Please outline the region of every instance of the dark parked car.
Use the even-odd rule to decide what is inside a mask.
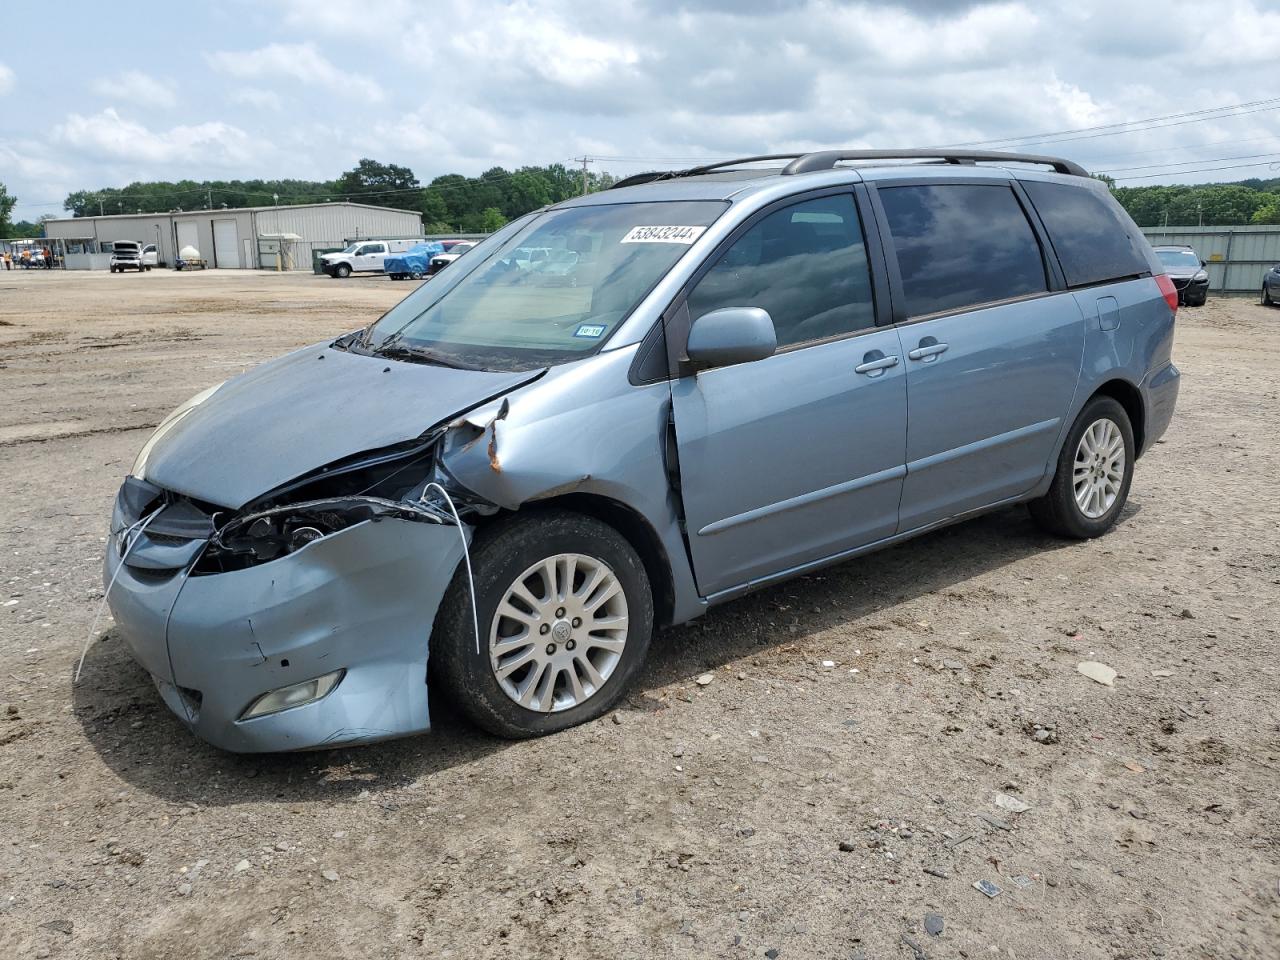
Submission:
[[[1261,299],[1262,304],[1268,306],[1275,306],[1280,305],[1280,264],[1276,264],[1264,275],[1262,288]]]
[[[1153,248],[1178,292],[1179,303],[1188,306],[1202,306],[1206,303],[1209,284],[1209,276],[1204,263],[1192,247],[1183,245],[1166,245]]]
[[[756,158],[645,176],[540,210],[503,227],[368,327],[301,349],[205,390],[169,415],[143,447],[117,497],[105,559],[106,595],[120,633],[169,706],[195,734],[231,751],[292,750],[365,742],[427,730],[429,689],[449,698],[479,726],[508,738],[547,734],[602,715],[640,672],[654,629],[691,620],[743,594],[996,509],[1024,503],[1044,529],[1069,539],[1103,536],[1123,514],[1137,460],[1162,436],[1172,417],[1181,377],[1171,358],[1178,294],[1145,238],[1103,185],[1069,160],[985,152],[861,151]],[[556,274],[520,267],[543,249]]]

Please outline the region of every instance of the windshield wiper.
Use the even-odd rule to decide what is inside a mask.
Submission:
[[[371,352],[375,355],[388,358],[427,363],[455,369],[472,370],[480,370],[484,368],[454,359],[427,348],[397,341],[394,335]]]

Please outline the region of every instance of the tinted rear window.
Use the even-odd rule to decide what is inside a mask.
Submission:
[[[1054,183],[1024,180],[1023,184],[1047,230],[1069,286],[1083,286],[1150,273],[1151,269],[1135,226],[1102,195],[1090,188]]]
[[[930,185],[880,188],[879,192],[896,249],[906,300],[907,315],[913,317],[1023,296],[1048,290],[1042,255],[1037,239],[1012,189],[1006,185],[934,184]]]

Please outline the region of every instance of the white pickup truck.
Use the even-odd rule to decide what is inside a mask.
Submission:
[[[345,278],[356,272],[384,272],[384,261],[388,254],[401,253],[423,241],[419,239],[397,239],[395,240],[375,240],[354,242],[340,252],[325,254],[320,258],[320,265],[323,273],[336,278]]]
[[[151,270],[158,262],[157,244],[144,244],[134,241],[117,241],[113,244],[110,262],[110,271],[114,273],[132,269],[141,272]]]

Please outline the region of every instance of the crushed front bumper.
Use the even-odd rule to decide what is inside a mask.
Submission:
[[[191,576],[188,569],[156,570],[121,562],[121,550],[113,537],[108,545],[104,574],[112,614],[135,659],[152,675],[165,702],[194,733],[218,747],[235,752],[285,751],[378,740],[429,729],[426,677],[428,643],[437,608],[463,554],[457,526],[390,518],[356,524],[279,559],[238,571]],[[323,699],[265,716],[241,721],[244,710],[263,693],[343,669],[343,680]]]

